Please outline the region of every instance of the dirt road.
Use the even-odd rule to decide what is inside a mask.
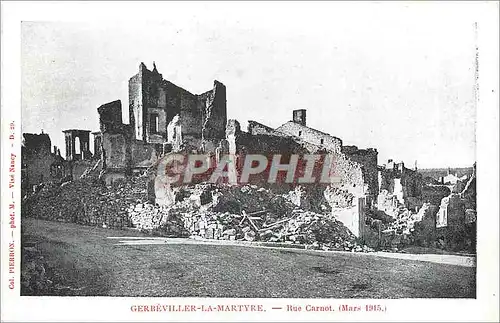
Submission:
[[[52,294],[63,295],[198,297],[307,298],[474,298],[476,293],[475,277],[477,268],[402,259],[395,259],[355,253],[322,253],[304,250],[253,248],[244,246],[183,243],[177,239],[174,243],[167,243],[147,237],[135,232],[122,231],[29,219],[23,219],[23,244],[35,248],[43,255],[47,274],[56,286],[65,286]]]

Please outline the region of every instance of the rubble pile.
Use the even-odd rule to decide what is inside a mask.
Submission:
[[[36,194],[32,195],[24,201],[23,212],[28,216],[57,221],[70,222],[114,228],[134,228],[151,234],[174,237],[194,237],[208,239],[269,242],[278,242],[290,244],[305,244],[308,248],[328,250],[372,251],[368,248],[357,244],[355,236],[339,221],[330,214],[321,214],[299,207],[304,205],[303,192],[299,189],[283,194],[276,194],[270,189],[249,185],[238,187],[228,185],[198,184],[174,188],[175,203],[165,206],[153,204],[147,200],[148,175],[130,177],[127,181],[115,183],[112,187],[107,187],[94,178],[89,177],[58,185],[45,184]]]
[[[165,224],[167,219],[168,215],[164,207],[158,207],[150,203],[146,202],[147,203],[140,203],[136,205],[132,205],[127,209],[127,213],[133,226],[140,230],[151,230],[155,228],[159,227]]]
[[[60,184],[50,183],[42,184],[36,193],[27,197],[23,202],[23,215],[26,216],[62,222],[71,222],[89,225],[97,225],[105,227],[121,228],[131,226],[127,211],[127,205],[145,202],[147,195],[147,178],[144,174],[116,184],[112,187],[106,187],[94,179],[81,179]]]
[[[385,230],[392,231],[398,234],[405,234],[409,235],[413,231],[414,225],[417,220],[417,214],[413,213],[409,210],[405,208],[401,210],[394,222],[392,222],[390,226]]]
[[[100,170],[102,164],[102,160],[100,158],[93,166],[86,168],[80,177],[81,179],[86,178],[91,176],[95,177],[99,174],[99,170]]]
[[[313,212],[296,209],[292,214],[292,219],[285,222],[279,234],[281,241],[291,241],[295,243],[302,243],[310,246],[310,248],[328,250],[338,250],[363,252],[373,251],[372,249],[358,244],[354,235],[339,221],[329,215],[318,214]]]
[[[328,188],[325,191],[325,196],[327,196],[328,200],[332,206],[339,207],[350,207],[353,205],[354,195],[347,190],[339,188],[326,187]]]
[[[212,210],[216,212],[229,212],[235,214],[239,214],[243,211],[250,213],[266,210],[271,216],[270,220],[272,221],[272,217],[281,217],[291,213],[297,206],[289,195],[282,195],[273,193],[271,190],[260,187],[260,188],[255,185],[247,185],[240,187],[233,187],[225,185],[227,186],[221,186],[215,194],[218,196],[217,200]]]
[[[436,224],[435,217],[438,208],[430,203],[423,203],[422,207],[415,213],[403,206],[399,205],[396,217],[393,221],[384,225],[381,231],[380,244],[381,248],[385,250],[397,251],[407,246],[415,244],[427,246],[431,245],[435,238],[435,228]]]
[[[370,216],[368,223],[371,229],[378,229],[378,236],[375,240],[379,248],[384,250],[397,251],[404,247],[412,242],[412,236],[416,222],[420,222],[422,218],[421,214],[417,214],[411,210],[405,205],[406,200],[398,193],[390,193],[384,189],[379,193],[378,200],[378,210],[368,212]]]
[[[175,207],[176,206],[169,207],[154,205],[148,202],[144,203],[140,203],[136,205],[132,205],[126,210],[132,227],[144,232],[147,232],[164,236],[185,237],[189,236],[189,232],[185,229],[182,217],[183,214],[179,206]]]
[[[303,244],[310,248],[316,249],[366,252],[374,250],[365,246],[358,245],[355,237],[345,226],[330,215],[319,214],[301,209],[286,197],[290,194],[274,195],[271,190],[249,185],[241,187],[222,186],[216,186],[204,184],[180,188],[176,195],[176,203],[168,207],[155,206],[148,203],[142,203],[130,206],[127,211],[133,226],[140,230],[160,233],[169,236],[190,236],[194,238],[245,241],[278,242],[290,244]]]

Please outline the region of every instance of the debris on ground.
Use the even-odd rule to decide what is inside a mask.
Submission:
[[[223,184],[198,184],[188,185],[175,189],[175,203],[168,206],[159,206],[147,200],[148,175],[136,176],[108,187],[91,178],[84,178],[58,185],[45,184],[39,190],[24,201],[23,211],[25,215],[50,220],[99,226],[105,228],[133,228],[156,235],[175,237],[194,237],[208,239],[249,241],[276,242],[291,244],[302,244],[313,249],[355,251],[373,251],[356,242],[356,237],[339,221],[329,213],[317,213],[300,207],[307,205],[301,201],[303,192],[299,189],[282,194],[275,193],[270,189],[254,185],[234,186]]]
[[[35,247],[29,246],[22,246],[21,277],[20,276],[21,291],[21,295],[31,295],[50,294],[54,289],[54,284],[52,280],[50,280],[47,274],[46,267],[43,257],[39,251]]]
[[[284,196],[274,194],[269,190],[255,186],[248,185],[240,187],[222,186],[215,187],[207,184],[184,187],[179,193],[176,203],[168,207],[161,207],[146,203],[133,205],[128,208],[128,213],[133,224],[139,229],[160,232],[168,235],[187,236],[209,239],[247,241],[279,242],[293,244],[303,244],[312,249],[353,251],[362,252],[374,251],[373,249],[358,244],[355,237],[343,224],[331,215],[320,214],[301,209]]]
[[[60,184],[52,183],[44,183],[38,188],[36,193],[24,198],[22,210],[24,216],[62,222],[70,222],[88,225],[96,225],[110,227],[119,229],[132,226],[127,213],[127,205],[147,202],[147,175],[131,177],[128,181],[119,182],[109,188],[93,179],[80,179]]]

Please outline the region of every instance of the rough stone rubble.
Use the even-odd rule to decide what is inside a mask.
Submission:
[[[195,184],[173,188],[171,192],[175,201],[167,206],[155,205],[151,186],[152,178],[148,173],[134,176],[107,186],[99,179],[98,167],[92,165],[80,179],[60,184],[52,183],[41,184],[36,193],[23,200],[23,215],[44,219],[123,229],[134,229],[161,236],[241,241],[255,241],[299,245],[317,249],[331,250],[370,251],[374,249],[396,251],[411,245],[445,248],[443,234],[453,235],[447,240],[453,241],[459,233],[463,233],[461,227],[453,227],[454,219],[448,220],[450,229],[442,233],[435,227],[441,213],[446,212],[449,217],[461,210],[468,223],[475,222],[475,206],[469,201],[474,201],[475,177],[471,177],[461,191],[442,198],[441,206],[426,202],[417,210],[410,209],[395,195],[383,190],[378,199],[382,210],[366,207],[365,230],[362,238],[356,237],[336,216],[336,210],[351,208],[354,197],[348,190],[332,187],[320,190],[322,197],[298,187],[278,192],[270,188],[259,187],[255,185],[233,186],[226,184]],[[450,242],[452,248],[458,248],[459,242]]]
[[[177,202],[169,207],[160,207],[147,203],[133,205],[128,208],[130,218],[135,227],[145,230],[162,231],[168,235],[199,237],[207,239],[277,242],[292,244],[304,244],[311,248],[320,248],[324,250],[341,250],[368,251],[372,249],[356,244],[356,239],[343,224],[332,216],[303,210],[293,203],[294,194],[275,195],[269,190],[252,185],[239,187],[200,185],[182,188],[178,195]]]
[[[306,248],[366,252],[374,250],[363,244],[339,221],[330,213],[318,213],[301,208],[301,194],[299,188],[284,194],[277,194],[268,189],[251,185],[237,187],[220,184],[198,184],[175,188],[175,203],[168,206],[153,205],[147,197],[149,179],[147,175],[133,177],[129,180],[120,182],[108,187],[103,185],[94,177],[88,175],[84,178],[59,185],[43,185],[38,192],[25,200],[24,215],[43,219],[122,229],[136,229],[150,234],[171,237],[189,237],[194,238],[241,241],[254,241],[300,245]]]

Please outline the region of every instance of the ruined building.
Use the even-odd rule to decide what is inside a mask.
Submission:
[[[65,135],[66,153],[66,160],[71,161],[83,160],[90,159],[92,156],[89,146],[89,130],[70,129],[62,131]]]
[[[71,174],[71,169],[61,155],[59,150],[55,145],[52,152],[51,141],[49,135],[43,132],[39,134],[23,133],[23,143],[21,150],[22,168],[21,166],[22,188],[23,194],[32,190],[38,185],[45,182],[57,180],[61,180]]]
[[[172,143],[176,136],[180,136],[185,140],[200,144],[204,140],[221,139],[225,138],[225,129],[227,117],[226,106],[226,87],[221,83],[215,80],[213,89],[198,95],[193,94],[182,88],[164,79],[155,66],[150,72],[142,62],[139,67],[139,72],[129,80],[129,113],[130,125],[133,129],[135,139],[154,144]],[[176,128],[172,127],[172,133],[168,133],[168,125],[177,122],[181,133],[175,133]]]
[[[367,195],[370,204],[376,199],[378,192],[377,161],[377,150],[372,148],[366,149],[359,149],[355,146],[344,146],[341,139],[307,126],[306,115],[306,109],[293,110],[293,119],[274,129],[254,121],[249,121],[248,128],[249,133],[255,135],[260,135],[264,134],[290,138],[295,142],[306,149],[307,153],[316,153],[321,151],[326,152],[335,156],[336,165],[335,173],[342,177],[342,182],[352,184],[352,189],[355,189],[359,195]]]
[[[436,227],[438,228],[458,226],[475,222],[476,218],[476,164],[474,164],[472,173],[469,179],[464,179],[464,185],[455,185],[460,188],[456,193],[454,189],[450,195],[442,199],[436,221]]]
[[[306,110],[302,109],[293,111],[292,120],[275,129],[254,121],[249,121],[248,131],[242,131],[237,120],[227,120],[226,87],[221,83],[215,80],[213,89],[201,94],[193,94],[164,79],[154,64],[151,71],[141,62],[138,73],[129,79],[129,124],[123,124],[121,101],[114,101],[98,107],[100,118],[100,132],[95,134],[95,151],[101,151],[104,171],[102,179],[108,184],[131,173],[154,165],[160,156],[171,151],[178,151],[214,154],[218,156],[226,153],[238,156],[237,163],[241,163],[245,155],[253,153],[283,154],[282,163],[286,163],[286,155],[297,154],[328,153],[335,156],[335,172],[341,181],[329,189],[326,199],[330,201],[340,218],[347,222],[352,231],[359,235],[363,221],[363,210],[366,206],[371,207],[378,196],[377,153],[375,149],[359,149],[354,146],[344,146],[341,139],[307,126]]]
[[[129,125],[122,122],[122,104],[120,100],[107,103],[99,107],[100,131],[94,133],[94,152],[101,155],[103,172],[102,179],[109,184],[134,172],[138,172],[155,165],[161,155],[171,152],[201,153],[219,156],[227,154],[234,156],[237,168],[241,167],[245,154],[282,154],[281,163],[286,163],[290,154],[328,154],[334,156],[334,172],[340,181],[321,188],[321,195],[309,192],[317,204],[325,204],[357,237],[363,234],[365,210],[376,206],[380,199],[379,192],[383,190],[409,207],[419,205],[421,181],[417,174],[401,165],[393,165],[383,169],[378,167],[376,148],[360,149],[355,146],[344,145],[341,139],[308,126],[306,109],[294,110],[290,120],[275,129],[250,119],[247,131],[242,130],[237,120],[227,120],[226,87],[216,80],[212,89],[201,94],[194,94],[164,79],[154,64],[152,71],[140,62],[138,73],[129,79]],[[165,196],[165,192],[156,192],[158,188],[153,184],[157,196]]]
[[[45,133],[37,134],[23,133],[22,158],[22,180],[23,192],[28,192],[33,190],[38,184],[49,182],[60,182],[79,178],[87,168],[91,167],[96,160],[91,159],[94,157],[89,148],[89,135],[90,131],[86,130],[72,129],[63,131],[65,138],[66,158],[63,158],[59,149],[55,146],[51,149],[51,141],[49,135]]]
[[[386,209],[388,202],[395,211],[402,204],[409,208],[418,205],[421,194],[421,176],[399,164],[392,164],[380,169],[377,162],[378,151],[372,148],[360,149],[355,146],[344,145],[342,139],[307,126],[307,111],[303,109],[294,110],[290,119],[276,129],[250,119],[247,131],[242,130],[237,120],[227,120],[226,86],[215,80],[212,89],[200,94],[194,94],[164,79],[153,62],[153,69],[149,70],[144,63],[140,63],[137,74],[130,77],[128,86],[129,100],[128,105],[129,123],[125,124],[122,119],[122,102],[118,100],[101,105],[97,110],[99,114],[99,131],[93,132],[93,155],[90,150],[90,131],[73,129],[63,131],[66,144],[66,161],[71,176],[75,178],[91,169],[100,169],[100,179],[108,185],[129,175],[153,169],[161,157],[171,152],[207,154],[218,160],[223,155],[233,156],[237,171],[241,170],[246,154],[281,155],[281,163],[286,165],[292,154],[327,154],[334,157],[333,172],[339,181],[333,183],[308,184],[305,189],[307,208],[311,207],[320,212],[330,212],[341,221],[357,236],[363,236],[365,211],[370,208]],[[50,153],[50,138],[48,142],[49,152],[42,153],[50,157],[43,174],[33,174],[28,171],[29,177],[43,181],[40,176],[47,176],[51,166],[56,160],[61,163],[65,160]],[[158,204],[169,204],[172,200],[162,200],[159,196],[171,196],[152,179],[152,196]],[[266,182],[262,185],[273,186],[276,191],[290,191],[297,184],[270,184]],[[27,157],[35,153],[30,152]]]
[[[287,122],[275,129],[254,121],[248,121],[248,133],[252,136],[239,142],[243,147],[250,143],[254,146],[261,141],[251,137],[261,136],[281,138],[292,143],[284,146],[283,151],[290,151],[289,147],[293,148],[290,153],[294,153],[294,146],[300,147],[303,153],[309,154],[320,153],[327,153],[334,156],[334,174],[339,177],[340,181],[332,184],[324,190],[325,201],[330,205],[333,214],[341,221],[357,236],[362,236],[364,224],[364,207],[371,207],[377,199],[378,192],[377,159],[378,153],[376,149],[359,149],[355,146],[344,146],[341,139],[307,126],[306,109],[293,110],[292,120]],[[268,151],[265,145],[256,150]]]
[[[161,155],[170,151],[182,149],[199,152],[214,151],[220,141],[225,138],[225,132],[227,116],[226,105],[226,87],[216,80],[212,89],[201,94],[196,95],[164,79],[153,64],[153,71],[148,70],[144,63],[141,63],[137,74],[129,79],[129,124],[124,124],[122,120],[122,107],[120,99],[103,105],[97,109],[100,116],[100,134],[96,134],[100,146],[99,150],[102,154],[105,181],[109,183],[118,178],[123,178],[127,173],[153,165]]]
[[[164,79],[154,64],[151,71],[141,62],[138,72],[129,79],[128,125],[122,121],[122,101],[118,100],[101,105],[97,110],[99,115],[99,131],[93,132],[93,155],[90,150],[90,131],[74,129],[64,130],[66,149],[66,161],[57,148],[52,152],[48,134],[24,134],[22,153],[22,166],[23,189],[29,191],[39,183],[89,177],[97,186],[97,177],[108,185],[135,173],[151,175],[133,178],[127,185],[134,186],[137,178],[144,186],[140,194],[149,193],[143,198],[162,206],[173,205],[182,195],[182,191],[193,187],[174,188],[160,179],[155,171],[162,157],[170,153],[204,154],[218,162],[223,155],[229,155],[240,174],[248,154],[266,155],[273,158],[280,154],[282,165],[290,163],[292,155],[333,155],[333,174],[338,180],[332,183],[269,183],[269,167],[250,180],[254,185],[238,188],[227,186],[199,185],[193,188],[204,187],[203,204],[210,203],[221,197],[221,189],[231,192],[238,189],[243,194],[250,194],[249,186],[255,192],[268,191],[273,197],[285,197],[302,211],[331,215],[344,224],[353,234],[366,242],[376,235],[381,246],[398,245],[414,231],[416,239],[425,246],[430,246],[437,237],[456,248],[474,246],[476,214],[475,169],[470,178],[460,178],[456,175],[443,176],[445,185],[431,179],[425,188],[422,174],[401,164],[390,160],[382,166],[378,166],[378,151],[372,148],[364,149],[344,144],[342,139],[308,126],[306,109],[293,110],[288,121],[274,128],[250,119],[245,132],[236,119],[227,120],[226,86],[215,80],[211,90],[198,94],[193,94]],[[233,212],[243,212],[242,205],[238,205]],[[199,178],[189,183],[199,183],[207,180]],[[116,210],[105,216],[115,217]],[[254,202],[259,207],[271,208]],[[235,205],[243,199],[237,198]]]
[[[423,185],[423,176],[415,170],[406,168],[403,162],[397,163],[391,159],[383,166],[378,167],[379,187],[379,192],[377,204],[378,209],[396,218],[401,208],[405,208],[416,211],[423,205],[423,193],[422,189]]]

